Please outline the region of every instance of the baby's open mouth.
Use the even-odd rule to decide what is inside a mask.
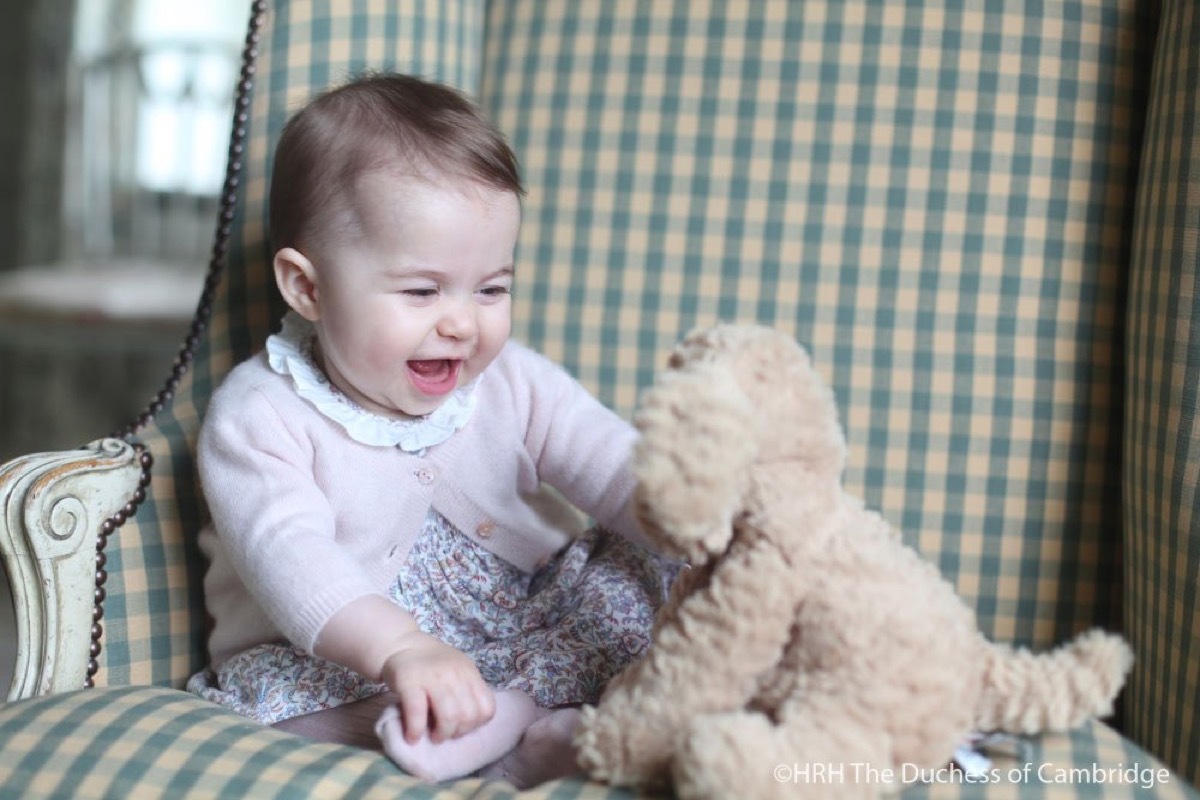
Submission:
[[[407,364],[413,384],[422,393],[427,395],[438,396],[446,394],[455,389],[457,385],[459,371],[462,362],[458,360],[442,359],[432,359],[428,360],[409,360]]]

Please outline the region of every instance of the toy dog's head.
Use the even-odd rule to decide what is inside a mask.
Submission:
[[[730,540],[733,520],[743,509],[753,470],[792,465],[814,479],[839,479],[845,462],[845,444],[833,395],[816,373],[806,352],[792,337],[769,328],[743,325],[724,325],[692,332],[677,346],[657,384],[645,393],[634,422],[642,434],[634,461],[638,482],[638,513],[647,533],[662,550],[699,564],[725,551]]]

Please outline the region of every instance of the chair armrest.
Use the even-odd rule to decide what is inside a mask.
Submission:
[[[17,640],[16,662],[8,701],[83,688],[87,680],[97,595],[98,545],[104,523],[132,502],[143,474],[137,449],[118,439],[101,439],[78,450],[27,455],[0,465],[0,554],[12,588]]]

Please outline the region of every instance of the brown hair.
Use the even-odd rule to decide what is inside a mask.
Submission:
[[[495,189],[523,194],[517,159],[502,135],[465,96],[447,86],[404,74],[368,73],[316,97],[287,122],[276,147],[269,202],[269,226],[273,250],[291,246],[303,251],[340,229],[352,230],[356,224],[354,208],[348,197],[358,176],[368,170],[398,163],[426,180],[440,176],[477,181]]]

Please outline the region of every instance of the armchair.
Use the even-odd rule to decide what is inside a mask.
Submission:
[[[471,779],[435,788],[406,777],[379,753],[313,743],[263,727],[180,691],[188,676],[204,665],[206,626],[196,534],[205,517],[192,454],[210,392],[230,368],[259,348],[284,311],[271,282],[264,224],[272,145],[290,111],[310,95],[365,68],[409,71],[455,84],[476,97],[511,138],[529,188],[518,255],[514,335],[562,363],[617,411],[628,415],[672,344],[690,327],[723,319],[773,323],[803,340],[836,389],[852,455],[845,483],[883,513],[957,585],[992,638],[1042,648],[1093,625],[1125,631],[1139,658],[1118,719],[1031,741],[1021,757],[998,760],[1008,780],[987,784],[905,782],[903,797],[1193,797],[1200,777],[1200,736],[1197,732],[1200,529],[1191,451],[1200,444],[1196,278],[1200,271],[1200,4],[1194,0],[973,4],[858,2],[629,2],[254,0],[211,263],[193,326],[157,398],[127,430],[75,452],[25,456],[0,467],[0,553],[18,598],[18,676],[0,710],[0,797],[514,797],[512,788]],[[564,779],[521,797],[625,797],[626,791]],[[798,764],[786,781],[854,780]]]

